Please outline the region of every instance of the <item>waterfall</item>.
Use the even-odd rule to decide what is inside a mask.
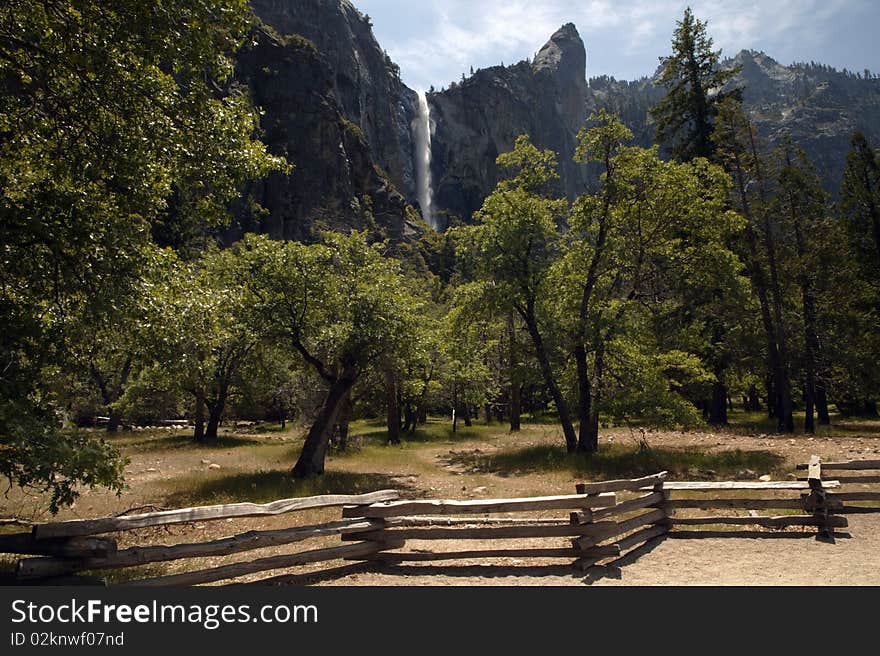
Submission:
[[[437,229],[433,214],[432,203],[433,192],[431,177],[431,139],[432,125],[430,117],[430,108],[424,91],[418,91],[418,112],[413,124],[416,153],[416,171],[418,199],[423,217],[432,228]]]

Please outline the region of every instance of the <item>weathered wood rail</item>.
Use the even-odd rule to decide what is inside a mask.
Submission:
[[[824,463],[816,456],[797,468],[808,475],[794,481],[668,481],[666,471],[635,479],[578,483],[576,494],[508,499],[450,500],[399,500],[397,491],[386,490],[360,495],[332,495],[280,500],[265,504],[241,503],[93,519],[72,520],[35,525],[30,532],[0,535],[0,553],[21,554],[16,571],[20,582],[95,582],[94,572],[195,558],[212,558],[211,567],[151,576],[129,583],[143,586],[194,585],[231,580],[261,572],[335,560],[395,562],[468,561],[505,558],[569,560],[581,570],[628,553],[668,534],[725,536],[717,527],[751,527],[755,530],[813,526],[821,536],[847,526],[846,514],[880,511],[880,504],[853,506],[851,502],[880,502],[880,490],[840,490],[841,486],[880,483],[880,473],[838,478],[835,472],[880,470],[879,460]],[[342,507],[342,519],[321,524],[252,531],[202,541],[117,548],[116,532],[199,521],[280,515],[308,509]],[[329,536],[341,539],[336,545],[274,555],[217,565],[216,558],[271,547],[280,547]],[[452,550],[403,549],[410,542],[448,545],[452,540]],[[720,510],[723,514],[693,514],[701,510]],[[833,472],[832,480],[823,480],[823,473]]]

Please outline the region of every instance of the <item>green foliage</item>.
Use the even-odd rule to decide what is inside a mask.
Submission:
[[[287,339],[306,361],[323,377],[340,375],[344,368],[365,369],[405,345],[418,306],[407,292],[407,284],[401,279],[398,262],[382,255],[382,245],[369,245],[363,233],[325,233],[325,243],[308,245],[294,242],[277,242],[262,236],[248,235],[242,243],[242,252],[250,267],[249,275],[255,296],[254,311],[272,336]]]
[[[880,297],[880,156],[869,144],[861,131],[853,134],[851,150],[847,156],[847,163],[841,190],[841,205],[850,245],[863,276],[877,289]]]
[[[4,363],[0,391],[3,421],[0,472],[19,484],[49,486],[58,502],[71,500],[76,480],[118,487],[121,469],[111,450],[76,442],[90,458],[67,470],[69,478],[51,475],[58,455],[75,438],[59,434],[49,373],[66,364],[75,334],[104,315],[113,315],[117,304],[132,294],[142,270],[151,226],[160,221],[172,201],[178,220],[211,226],[223,220],[226,204],[243,180],[282,166],[254,136],[258,119],[246,93],[231,83],[232,54],[248,33],[251,14],[244,0],[148,3],[114,3],[28,0],[3,4],[0,10],[0,234],[5,249],[0,264],[0,321],[5,329],[0,354]]]
[[[662,71],[659,82],[668,92],[650,112],[656,123],[657,140],[661,143],[670,144],[674,159],[688,161],[696,157],[712,157],[715,147],[711,138],[718,106],[728,97],[739,97],[741,91],[737,89],[731,90],[725,88],[739,70],[735,69],[721,70],[719,66],[721,51],[712,50],[713,42],[706,32],[706,23],[695,18],[689,6],[674,32],[671,55],[660,58]]]
[[[613,115],[602,112],[590,118],[595,126],[581,132],[578,156],[582,161],[599,163],[603,167],[602,186],[597,193],[580,196],[572,209],[564,253],[554,266],[552,287],[557,293],[557,320],[572,338],[572,349],[579,360],[581,403],[589,403],[595,428],[597,405],[613,416],[633,416],[661,424],[691,424],[698,420],[695,408],[679,393],[686,387],[712,382],[700,357],[705,352],[704,335],[692,327],[684,331],[678,325],[673,340],[663,327],[664,317],[688,313],[692,322],[702,320],[695,313],[695,299],[711,297],[714,289],[734,290],[742,286],[739,262],[726,243],[743,226],[740,218],[726,208],[730,182],[723,170],[700,158],[684,164],[661,161],[656,148],[646,149],[623,145],[632,135]]]
[[[475,217],[479,225],[454,230],[453,235],[466,266],[472,265],[478,278],[492,283],[491,298],[502,307],[514,307],[523,314],[533,307],[545,291],[544,287],[551,263],[557,254],[559,237],[558,224],[566,208],[565,200],[550,199],[538,194],[549,182],[557,177],[554,154],[550,151],[538,151],[524,135],[517,138],[514,151],[499,156],[498,164],[511,170],[512,177],[502,180]]]

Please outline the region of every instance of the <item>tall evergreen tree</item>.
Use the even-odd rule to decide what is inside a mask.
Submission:
[[[863,133],[857,131],[852,138],[852,149],[848,155],[841,193],[842,206],[844,210],[851,246],[867,278],[880,286],[880,157],[869,144]]]
[[[800,312],[803,340],[803,386],[805,409],[804,432],[815,433],[814,412],[818,412],[820,424],[830,424],[827,406],[826,386],[822,370],[823,356],[818,331],[818,319],[817,278],[822,272],[823,251],[827,251],[826,236],[831,232],[827,229],[826,198],[817,175],[803,150],[795,146],[787,134],[776,154],[778,161],[778,191],[771,205],[771,211],[776,215],[789,242],[788,247],[792,268],[791,275],[796,278],[800,293]]]
[[[732,100],[721,105],[718,124],[713,137],[718,147],[718,155],[734,182],[734,204],[746,220],[744,260],[761,308],[761,316],[767,343],[768,371],[768,404],[777,421],[779,433],[794,432],[787,333],[783,315],[783,291],[780,279],[780,260],[778,252],[778,229],[770,208],[771,196],[763,149],[753,124],[743,111],[741,103]]]
[[[666,95],[650,112],[657,123],[656,140],[660,143],[670,146],[673,158],[680,161],[689,161],[697,157],[713,158],[715,150],[712,134],[719,104],[727,97],[740,95],[740,89],[723,90],[738,72],[738,68],[723,70],[719,68],[721,50],[712,50],[713,42],[706,32],[707,23],[695,18],[689,6],[682,20],[678,21],[672,43],[672,55],[660,58],[662,71],[659,83],[667,89]]]

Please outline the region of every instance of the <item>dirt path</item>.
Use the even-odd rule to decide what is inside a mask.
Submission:
[[[782,537],[770,531],[759,538],[668,538],[655,541],[605,566],[595,567],[585,573],[575,572],[565,563],[531,566],[498,559],[494,565],[453,565],[449,566],[414,564],[381,566],[375,571],[358,572],[320,585],[419,586],[560,586],[583,585],[621,586],[730,586],[853,585],[880,585],[880,516],[857,516],[851,519],[849,528],[835,537],[833,543],[818,541],[813,533],[803,533],[804,537]]]

